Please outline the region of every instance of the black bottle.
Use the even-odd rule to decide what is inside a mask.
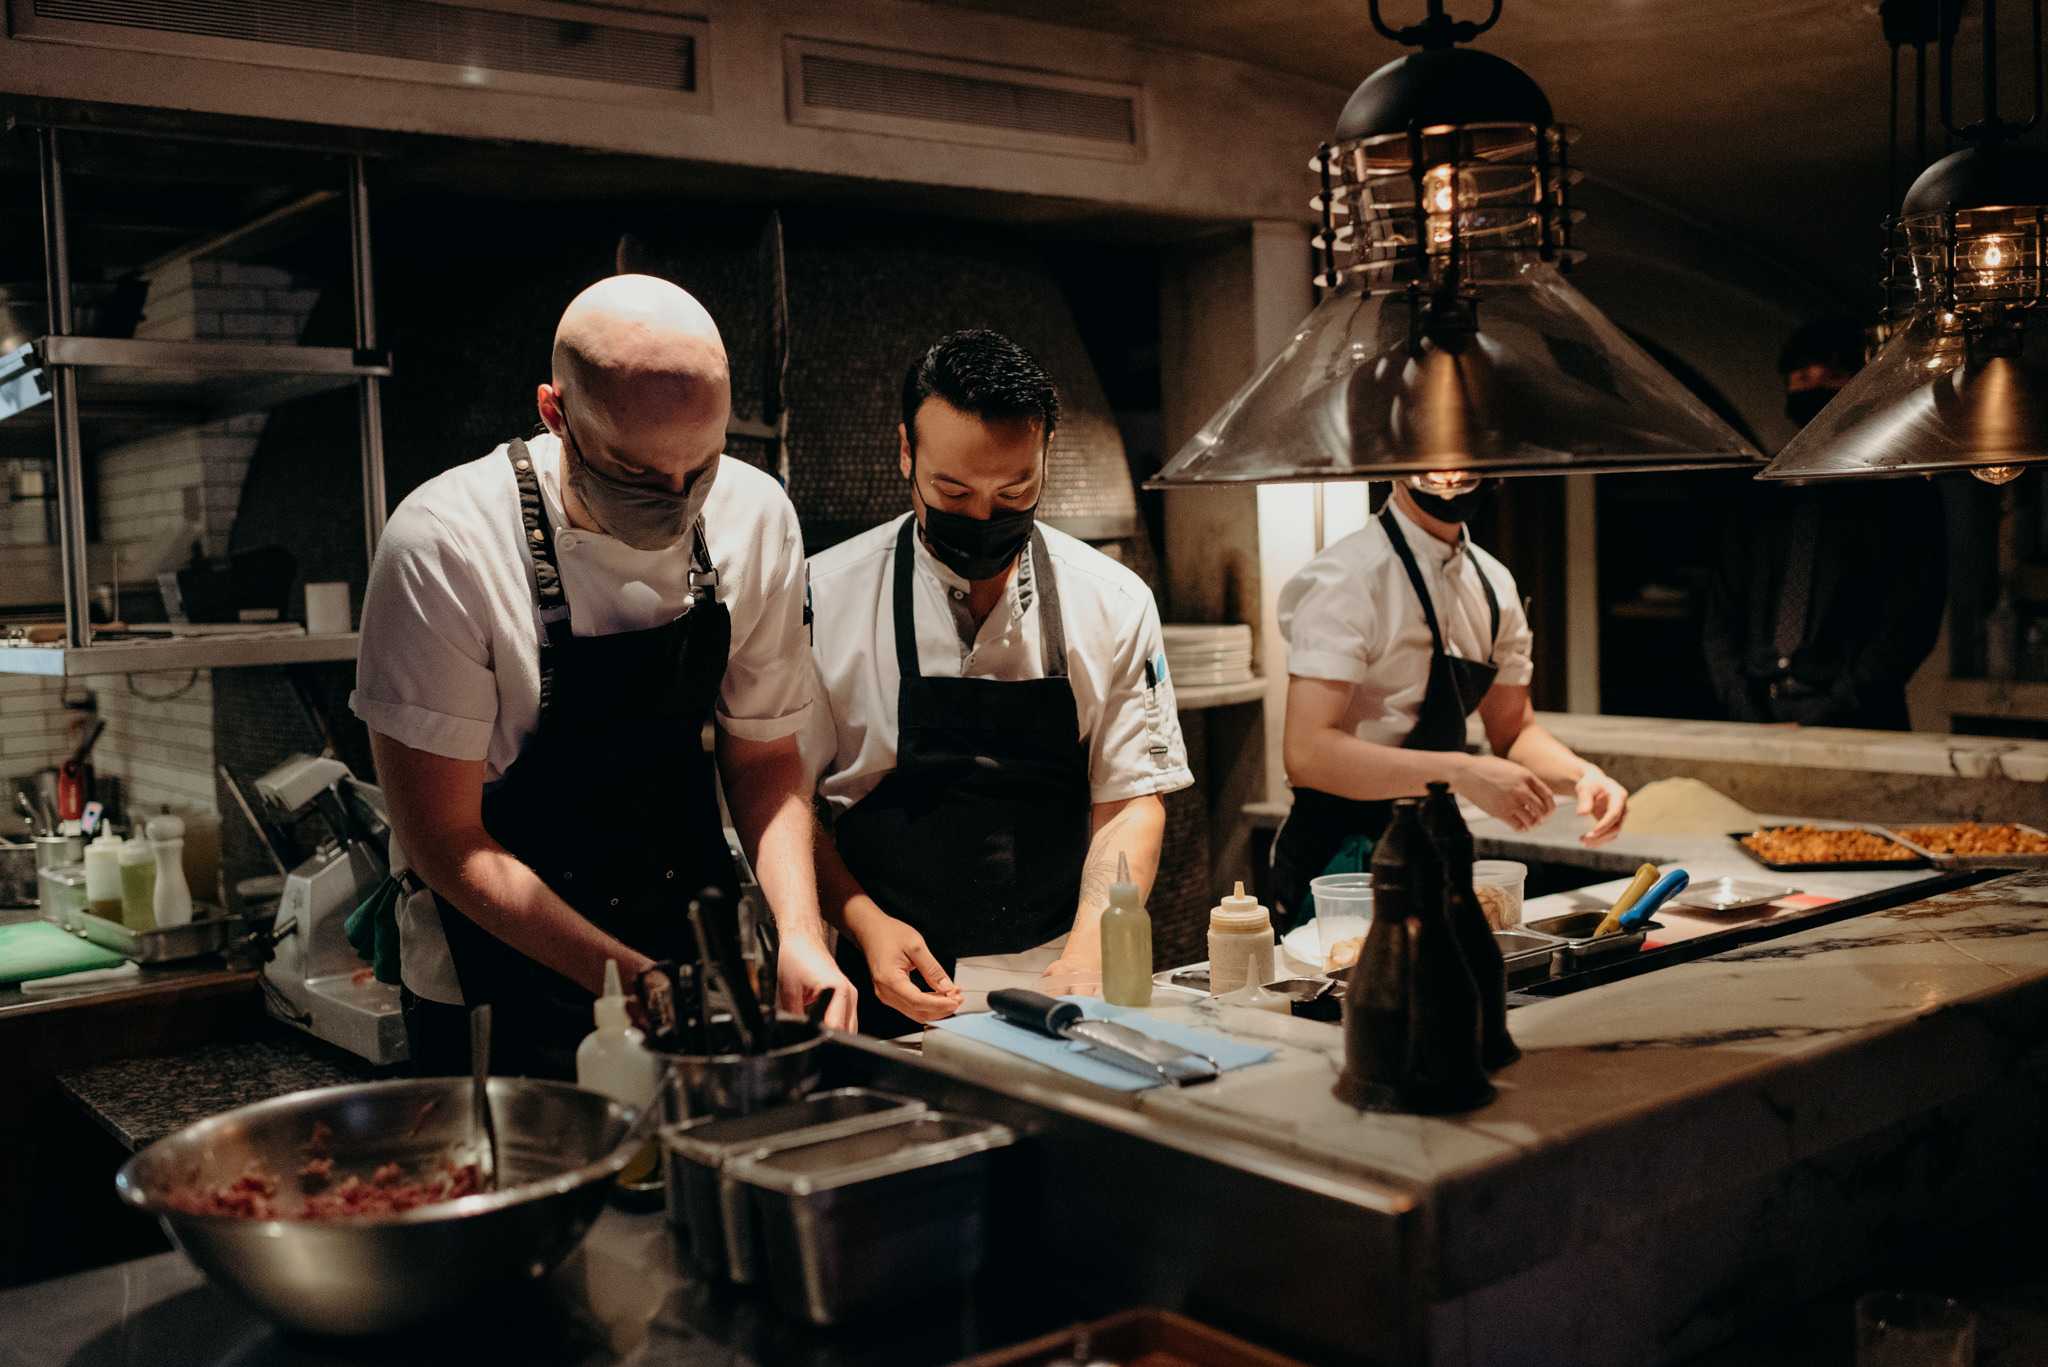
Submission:
[[[1360,1109],[1443,1115],[1475,1109],[1491,1100],[1494,1093],[1479,1060],[1479,995],[1443,912],[1443,874],[1433,846],[1420,828],[1416,799],[1399,799],[1372,859],[1374,916],[1345,997],[1346,1064],[1333,1090],[1339,1099]]]
[[[1506,991],[1504,958],[1472,885],[1475,844],[1447,784],[1433,781],[1419,811],[1419,822],[1442,864],[1445,913],[1479,994],[1482,1065],[1490,1072],[1507,1066],[1522,1057],[1507,1028],[1505,997]]]

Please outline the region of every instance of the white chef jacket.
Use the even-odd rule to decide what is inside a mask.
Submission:
[[[1291,676],[1349,682],[1355,686],[1340,728],[1368,742],[1399,747],[1414,728],[1427,688],[1432,646],[1428,623],[1381,517],[1374,516],[1364,528],[1327,547],[1282,588],[1278,604],[1279,628],[1288,645],[1288,670]],[[1522,687],[1532,680],[1532,634],[1512,574],[1463,530],[1456,544],[1447,544],[1413,522],[1395,505],[1392,526],[1405,536],[1433,602],[1448,654],[1498,666],[1497,684]],[[1491,613],[1479,578],[1484,573],[1501,608],[1499,632],[1488,642]]]
[[[445,471],[419,487],[393,512],[377,551],[363,604],[357,683],[349,706],[371,729],[411,747],[458,759],[485,761],[486,790],[497,787],[538,724],[540,622],[514,472],[502,446],[486,457]],[[743,462],[723,456],[703,512],[709,554],[720,576],[718,596],[731,612],[732,643],[715,710],[720,728],[742,739],[770,740],[798,733],[811,710],[811,681],[804,660],[802,545],[793,507],[776,480]],[[688,611],[694,537],[663,551],[638,551],[609,536],[571,527],[560,503],[560,439],[546,434],[528,441],[576,636],[604,635],[659,626]],[[463,1001],[430,896],[422,894],[399,910],[403,980],[420,997],[453,1004]],[[393,871],[410,867],[393,841]]]
[[[1040,524],[1054,566],[1081,739],[1088,742],[1091,801],[1100,803],[1177,790],[1192,785],[1153,595],[1135,573],[1074,537]],[[899,679],[893,616],[894,554],[906,514],[814,556],[809,565],[814,623],[812,650],[816,701],[800,742],[816,790],[841,812],[868,795],[896,765]],[[977,632],[966,607],[969,583],[936,560],[921,537],[915,537],[913,608],[920,668],[924,675],[1014,681],[1044,678],[1039,602],[1029,545],[1006,592]]]

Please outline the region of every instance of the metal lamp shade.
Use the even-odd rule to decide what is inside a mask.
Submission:
[[[1472,288],[1474,330],[1413,327],[1417,296],[1402,292],[1339,294],[1317,307],[1284,351],[1234,396],[1146,487],[1162,488],[1388,477],[1448,470],[1507,475],[1711,468],[1755,464],[1762,456],[1571,287],[1550,264],[1529,264],[1512,280]]]
[[[1792,483],[1923,474],[1962,468],[1985,471],[1993,483],[2006,468],[2048,461],[2048,342],[2034,340],[2015,327],[1988,333],[1944,328],[1939,313],[1924,312],[1916,316],[1781,452],[1758,478]]]

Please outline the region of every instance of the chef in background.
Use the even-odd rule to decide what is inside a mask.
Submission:
[[[1904,688],[1937,639],[1947,594],[1945,522],[1941,489],[1916,479],[1881,479],[1787,486],[1750,482],[1743,488],[1722,520],[1720,553],[1709,586],[1702,642],[1714,688],[1728,720],[1899,730],[1910,729]],[[1788,419],[1802,428],[1861,370],[1865,348],[1864,331],[1850,320],[1803,325],[1786,343],[1780,358]]]
[[[665,280],[626,274],[595,284],[570,303],[555,333],[551,380],[537,387],[544,436],[511,442],[425,482],[394,511],[374,561],[364,605],[354,711],[366,723],[393,824],[392,868],[423,884],[399,909],[403,1011],[415,1068],[425,1075],[468,1072],[467,1006],[494,1005],[493,1071],[573,1078],[573,1051],[592,1025],[591,1004],[612,959],[629,985],[656,959],[690,957],[687,904],[704,887],[737,890],[714,784],[722,777],[732,818],[780,929],[784,1006],[839,989],[827,1021],[851,1028],[851,991],[827,952],[813,878],[810,799],[796,739],[811,710],[800,543],[793,508],[775,480],[722,454],[730,406],[727,359],[716,325],[694,298]],[[716,722],[716,767],[700,741],[706,722]]]
[[[1310,916],[1309,882],[1327,872],[1358,871],[1386,826],[1394,798],[1422,795],[1430,781],[1448,781],[1454,793],[1521,832],[1553,815],[1553,791],[1576,792],[1578,813],[1594,823],[1580,838],[1589,847],[1611,841],[1626,814],[1627,790],[1536,725],[1529,693],[1533,637],[1513,577],[1499,561],[1473,543],[1464,523],[1493,496],[1501,480],[1431,475],[1395,480],[1392,496],[1364,528],[1324,549],[1282,588],[1278,603],[1279,628],[1289,647],[1283,762],[1294,791],[1292,808],[1274,844],[1275,897],[1291,924]],[[1466,753],[1466,721],[1477,711],[1492,753]]]
[[[811,559],[816,700],[802,748],[830,827],[819,836],[818,884],[825,917],[842,930],[838,961],[861,990],[861,1030],[892,1037],[954,1012],[963,998],[953,980],[957,959],[1065,944],[1045,974],[1100,974],[1098,919],[1122,854],[1140,888],[1150,891],[1165,825],[1161,795],[1192,784],[1165,664],[1160,624],[1151,592],[1129,568],[1035,519],[1060,406],[1052,381],[1023,347],[980,329],[943,337],[910,367],[902,386],[898,460],[912,510]]]

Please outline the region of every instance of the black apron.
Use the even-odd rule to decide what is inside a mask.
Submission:
[[[1091,793],[1088,754],[1068,673],[1063,622],[1053,561],[1037,528],[1030,541],[1046,678],[1013,681],[921,675],[914,624],[915,517],[906,518],[896,543],[893,577],[893,627],[899,675],[897,763],[873,791],[836,819],[838,852],[860,886],[886,913],[916,928],[950,976],[962,956],[1014,953],[1044,944],[1072,927],[1091,835]],[[888,1038],[923,1027],[875,999],[865,958],[851,937],[841,936],[838,961],[860,992],[861,1030]]]
[[[588,921],[655,960],[693,957],[686,906],[707,885],[722,889],[728,910],[737,906],[737,877],[723,831],[713,761],[701,742],[727,666],[732,627],[700,520],[693,529],[692,609],[659,627],[599,636],[574,636],[539,485],[523,440],[507,447],[519,485],[523,532],[532,557],[543,637],[540,649],[541,706],[538,724],[498,786],[483,797],[482,818],[487,832]],[[499,940],[437,895],[440,917],[466,1005],[493,1004],[493,1073],[574,1079],[574,1050],[593,1028],[592,993]],[[406,1017],[417,1071],[467,1072],[467,1011],[414,1001]]]
[[[1466,720],[1481,703],[1499,670],[1490,658],[1500,630],[1500,609],[1493,586],[1481,567],[1474,563],[1491,615],[1488,662],[1471,661],[1447,654],[1436,611],[1412,552],[1389,504],[1378,517],[1420,602],[1431,635],[1432,650],[1427,687],[1416,722],[1400,748],[1443,752],[1462,751],[1466,742]],[[1288,927],[1302,923],[1310,916],[1310,880],[1321,875],[1349,838],[1360,835],[1376,842],[1391,818],[1392,800],[1351,800],[1297,785],[1289,814],[1275,840],[1273,851],[1274,893]]]

